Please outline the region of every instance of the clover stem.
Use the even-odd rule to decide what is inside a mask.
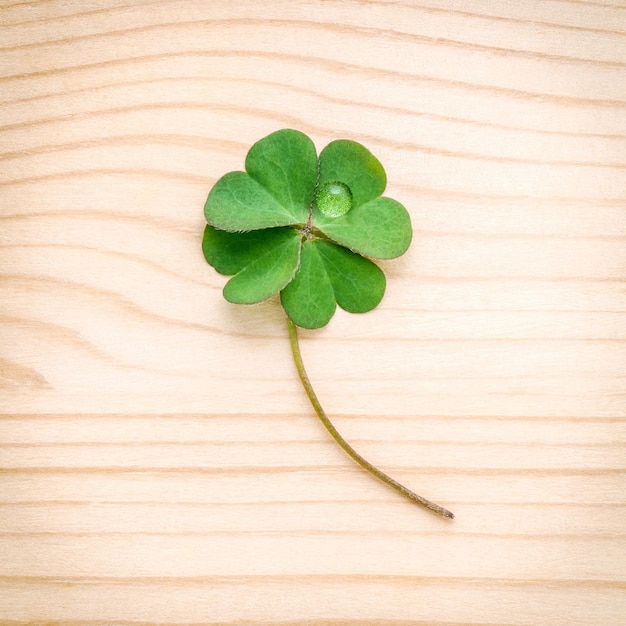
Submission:
[[[340,434],[329,419],[321,405],[314,391],[305,369],[301,355],[296,326],[291,319],[287,316],[291,348],[295,364],[302,384],[311,404],[322,423],[339,446],[358,464],[371,474],[408,499],[447,519],[454,519],[454,514],[448,510],[420,496],[392,478],[370,463],[355,450]]]

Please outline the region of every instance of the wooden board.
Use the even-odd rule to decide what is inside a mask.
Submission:
[[[618,625],[626,621],[625,454],[626,272],[626,6],[621,0],[508,1],[113,1],[8,0],[0,8],[1,379],[0,414],[0,624],[331,625]],[[336,137],[366,143],[388,169],[388,194],[408,206],[416,233],[406,256],[384,263],[389,285],[381,307],[361,317],[338,312],[327,328],[300,333],[304,359],[321,400],[341,432],[364,455],[414,490],[451,508],[458,516],[449,524],[406,502],[355,466],[329,438],[308,404],[291,359],[285,320],[277,300],[250,307],[230,305],[220,297],[225,279],[206,265],[200,250],[204,200],[214,181],[228,171],[240,169],[251,143],[284,126],[308,133],[320,149]]]

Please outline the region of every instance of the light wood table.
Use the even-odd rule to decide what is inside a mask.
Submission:
[[[253,1],[7,0],[0,10],[0,170],[1,216],[0,623],[62,625],[500,625],[618,626],[626,623],[626,343],[626,6],[622,0],[482,1]],[[367,457],[419,493],[451,508],[458,517],[448,523],[399,498],[354,465],[330,439],[308,404],[291,359],[285,320],[277,299],[252,307],[230,305],[220,296],[225,279],[205,263],[200,250],[205,196],[219,176],[242,167],[247,150],[254,141],[284,126],[301,129],[321,148],[336,137],[362,141],[382,160],[388,173],[387,194],[408,206],[416,233],[410,252],[385,264],[389,287],[380,308],[361,317],[339,312],[325,329],[301,333],[304,360],[322,402],[342,433]]]

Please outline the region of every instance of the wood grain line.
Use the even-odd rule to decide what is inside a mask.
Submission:
[[[505,96],[520,100],[535,101],[540,96],[543,102],[558,104],[562,106],[622,108],[626,107],[626,99],[588,98],[566,95],[528,91],[507,87],[469,82],[416,74],[398,70],[391,70],[319,57],[260,51],[235,50],[231,51],[194,49],[160,54],[138,54],[130,58],[99,61],[46,70],[40,70],[0,76],[0,83],[15,80],[28,80],[50,76],[60,76],[77,71],[82,71],[125,66],[129,64],[135,65],[139,62],[150,62],[177,59],[184,65],[184,58],[240,58],[253,59],[261,61],[268,60],[288,61],[304,67],[330,69],[340,74],[347,73],[358,73],[364,78],[390,78],[412,84],[422,84],[459,88],[486,95]]]
[[[298,95],[311,96],[325,103],[355,107],[359,109],[367,109],[390,113],[451,123],[457,123],[480,128],[490,128],[534,134],[539,136],[580,137],[595,139],[612,139],[619,140],[626,139],[626,134],[588,132],[584,127],[575,133],[547,128],[538,129],[516,125],[510,125],[484,120],[437,114],[399,106],[391,106],[380,101],[374,101],[365,103],[355,102],[345,98],[334,97],[326,93],[321,93],[293,84],[284,84],[276,81],[264,80],[251,76],[244,79],[229,78],[228,82],[243,86],[254,85],[269,89],[280,88]],[[224,79],[206,77],[200,78],[192,75],[153,79],[143,79],[131,81],[117,80],[109,80],[106,86],[94,88],[66,89],[62,91],[7,100],[6,104],[40,103],[45,106],[45,100],[61,96],[91,94],[112,89],[142,86],[169,85],[173,86],[179,83],[195,82],[199,84],[213,83],[217,85],[224,84]],[[240,153],[247,148],[246,143],[220,139],[219,145]],[[0,126],[0,131],[29,127],[36,124],[44,123],[51,118],[24,123],[23,122]],[[76,115],[95,114],[99,111],[73,113],[65,118],[53,118],[56,119],[75,119]],[[210,142],[210,138],[205,137],[202,142]],[[217,148],[219,142],[215,142]]]
[[[362,7],[375,5],[387,8],[391,6],[401,7],[416,13],[452,15],[468,18],[473,18],[510,25],[527,24],[546,27],[567,32],[581,32],[593,34],[609,34],[621,36],[626,36],[626,31],[562,24],[552,21],[527,19],[516,17],[508,17],[494,14],[432,6],[424,3],[415,3],[368,0],[355,0],[354,4]],[[7,23],[7,25],[16,26],[55,22],[62,23],[79,18],[120,13],[120,18],[124,16],[128,8],[133,7],[136,3],[131,2],[126,4],[119,3],[114,7],[68,13],[61,16],[47,17],[39,17],[35,19]],[[179,0],[158,0],[154,1],[142,0],[141,4],[142,8],[157,6],[163,7],[167,6],[178,7],[180,4]],[[590,2],[584,1],[585,5],[614,9],[624,8],[617,4]],[[13,5],[5,5],[5,9],[17,6],[29,5],[33,3],[24,2]]]
[[[56,537],[65,538],[81,538],[85,537],[102,538],[118,538],[129,537],[135,539],[143,537],[167,537],[204,538],[248,536],[259,537],[284,537],[285,530],[220,530],[212,530],[185,531],[179,530],[169,531],[143,531],[139,530],[107,531],[98,531],[84,530],[75,532],[54,530],[48,532],[44,531],[0,532],[0,539],[20,538],[18,539],[31,538],[35,539]],[[606,532],[553,533],[547,534],[531,533],[468,532],[456,531],[454,537],[473,538],[483,538],[488,536],[504,540],[536,541],[549,543],[554,540],[578,542],[587,538],[603,540],[626,539],[626,533]],[[414,537],[427,538],[443,538],[450,536],[448,532],[409,531],[395,530],[387,531],[379,529],[371,530],[350,529],[346,530],[311,530],[294,528],[290,532],[299,536],[316,538],[353,536],[362,538],[375,537],[402,538],[408,540]]]
[[[53,144],[17,151],[0,153],[0,162],[43,155],[60,153],[87,148],[123,147],[129,145],[175,145],[180,147],[191,146],[208,152],[212,149],[203,138],[167,133],[156,133],[148,135],[125,134],[106,139],[84,140],[67,143]],[[615,161],[610,162],[545,159],[529,159],[520,157],[487,155],[460,151],[443,150],[426,144],[412,143],[400,143],[378,138],[379,144],[385,148],[456,158],[498,163],[565,166],[574,168],[581,167],[626,170],[626,162]],[[162,111],[186,109],[191,110],[226,110],[235,111],[234,107],[206,106],[201,103],[188,102],[184,105],[159,104],[141,105],[118,108],[117,110],[103,110],[75,115],[71,117],[87,119],[127,113],[139,110],[157,110]],[[63,118],[52,118],[40,121],[24,123],[20,126],[34,126],[52,124]],[[258,116],[265,116],[269,112],[257,110]],[[249,108],[245,113],[251,113]]]
[[[200,285],[206,288],[207,282],[182,273],[155,261],[130,252],[125,252],[118,250],[109,250],[98,247],[85,245],[69,244],[0,244],[0,248],[9,251],[14,249],[39,251],[54,250],[70,250],[80,252],[90,252],[105,257],[127,260],[132,264],[140,265],[164,275],[171,276],[186,283]]]
[[[481,45],[465,41],[459,41],[442,37],[434,38],[404,31],[369,27],[356,25],[344,26],[331,21],[327,22],[291,19],[229,18],[231,19],[187,20],[116,29],[76,36],[54,39],[41,42],[13,45],[6,48],[0,47],[0,53],[4,50],[25,50],[35,48],[69,44],[124,35],[157,35],[162,29],[171,32],[173,28],[185,28],[211,25],[217,28],[241,25],[267,29],[272,28],[285,29],[293,27],[321,32],[331,32],[365,38],[388,36],[393,40],[424,43],[486,53],[493,55],[502,55],[572,64],[580,63],[585,66],[614,67],[618,68],[626,67],[626,62],[598,60],[570,55],[568,56],[486,45]]]
[[[68,475],[96,475],[100,474],[117,475],[232,475],[236,476],[259,475],[271,475],[305,473],[315,470],[316,466],[312,460],[310,465],[286,466],[234,466],[209,467],[205,466],[170,466],[166,468],[158,466],[60,466],[54,465],[40,466],[0,467],[0,476],[49,474]],[[469,467],[460,472],[454,466],[428,467],[415,464],[412,468],[421,475],[436,475],[444,473],[448,476],[454,474],[468,476],[520,476],[525,475],[537,477],[556,476],[619,476],[626,475],[626,467],[620,468],[613,467],[607,468],[533,468],[525,467],[515,468],[499,467],[494,469]],[[363,472],[358,468],[351,468],[346,461],[345,465],[324,464],[323,471],[328,472]],[[408,470],[408,466],[397,466],[385,465],[385,471],[398,473]]]
[[[297,575],[277,576],[273,575],[251,576],[241,576],[234,580],[230,577],[216,576],[158,576],[114,577],[76,576],[59,578],[54,576],[0,576],[0,582],[7,584],[14,583],[64,585],[101,584],[138,584],[145,585],[188,584],[229,586],[240,582],[254,585],[290,583],[290,581],[335,583],[360,584],[374,583],[397,584],[408,586],[421,585],[429,586],[440,585],[452,587],[463,584],[478,585],[493,585],[500,588],[517,587],[538,587],[551,588],[565,586],[580,588],[626,589],[626,581],[582,579],[524,578],[503,578],[427,577],[404,575],[330,574],[326,575],[310,574],[302,576]]]
[[[149,500],[98,500],[95,504],[102,507],[138,508],[148,507],[161,508],[166,506],[202,509],[210,508],[215,509],[248,508],[252,506],[263,508],[271,508],[283,506],[312,506],[318,502],[324,505],[348,505],[356,507],[367,505],[374,502],[379,504],[389,500],[382,498],[371,498],[365,499],[336,499],[302,500],[286,499],[243,502],[204,502],[184,500],[169,500],[165,503],[161,501]],[[447,500],[449,505],[466,505],[486,507],[493,506],[503,506],[519,508],[544,509],[547,505],[551,508],[564,509],[578,508],[596,510],[600,505],[602,509],[615,509],[614,515],[620,515],[626,508],[626,504],[619,502],[588,502],[540,501],[532,502],[507,500],[507,502],[483,500],[473,502],[468,500],[455,500]],[[43,506],[73,506],[87,508],[94,507],[94,501],[73,499],[64,500],[43,499],[39,500],[21,500],[0,502],[0,508],[37,508]]]
[[[179,447],[199,447],[236,448],[243,445],[253,447],[266,447],[268,442],[242,438],[236,441],[224,440],[152,440],[148,439],[127,441],[94,441],[48,442],[0,442],[0,449],[17,450],[40,450],[44,445],[47,450],[62,449],[68,449],[76,447],[101,447],[137,449],[139,445],[144,449],[174,446]],[[598,448],[626,450],[626,441],[609,441],[589,443],[577,442],[545,443],[539,440],[536,441],[485,441],[480,443],[481,447],[490,447],[535,448],[540,445],[552,449],[587,449],[592,450]],[[473,447],[477,445],[475,441],[460,441],[453,439],[403,438],[403,445],[453,445],[457,447]],[[295,439],[281,438],[280,443],[285,446],[302,444],[327,447],[328,441],[317,438],[299,438]],[[352,437],[350,441],[356,444],[383,443],[375,438]]]
[[[613,34],[621,36],[626,35],[626,31],[620,30],[601,29],[585,26],[577,26],[562,24],[551,21],[527,19],[516,17],[509,17],[487,13],[481,13],[474,11],[461,10],[457,8],[444,8],[432,6],[422,3],[418,7],[414,4],[400,1],[394,2],[372,0],[372,3],[381,6],[396,5],[415,10],[446,15],[457,15],[462,17],[477,18],[509,25],[528,24],[535,26],[546,26],[557,30],[561,30],[571,32],[585,32],[597,34]],[[583,4],[591,6],[598,6],[604,8],[623,8],[619,5],[607,4],[596,2],[589,2],[583,0]],[[371,0],[361,0],[363,5],[369,4]],[[576,3],[581,4],[577,0],[572,0],[573,5]],[[565,0],[561,3],[566,4]]]
[[[143,308],[117,292],[110,289],[98,288],[80,282],[68,280],[56,280],[50,277],[42,276],[11,274],[0,274],[3,283],[13,282],[19,284],[32,286],[37,285],[49,287],[56,287],[65,291],[81,294],[87,293],[92,297],[96,297],[109,303],[113,303],[122,310],[137,316],[164,324],[172,325],[187,329],[224,334],[229,332],[208,324],[197,322],[192,322],[163,315]],[[205,288],[212,288],[207,284]]]
[[[69,411],[65,413],[35,413],[21,412],[17,414],[4,412],[0,413],[0,420],[6,419],[33,420],[39,422],[49,420],[87,420],[100,419],[105,420],[113,418],[142,419],[170,421],[174,416],[179,419],[198,419],[203,420],[218,419],[222,416],[210,412],[200,413],[178,412],[174,413],[135,413],[129,412],[116,414],[111,412],[101,413],[96,412],[82,413],[73,413]],[[508,416],[504,415],[472,415],[470,418],[456,415],[436,414],[428,414],[427,418],[449,421],[465,421],[469,419],[480,421],[490,420],[510,422],[544,422],[547,416],[541,415]],[[623,418],[620,414],[612,417],[600,416],[550,415],[550,422],[594,423],[609,424],[614,423],[623,424]],[[415,416],[399,415],[387,413],[377,415],[368,413],[368,419],[383,419],[387,421],[404,421],[408,419],[414,420]],[[239,412],[228,412],[228,418],[236,420],[256,417],[259,413]],[[354,413],[340,413],[334,412],[333,416],[339,420],[360,420],[364,417]],[[272,412],[273,417],[279,419],[292,417],[292,412],[286,413]]]

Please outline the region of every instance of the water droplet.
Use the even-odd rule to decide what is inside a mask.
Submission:
[[[316,206],[322,213],[328,217],[338,217],[347,213],[352,207],[352,194],[348,186],[340,182],[329,182],[319,187],[316,192],[315,197],[315,202]]]

